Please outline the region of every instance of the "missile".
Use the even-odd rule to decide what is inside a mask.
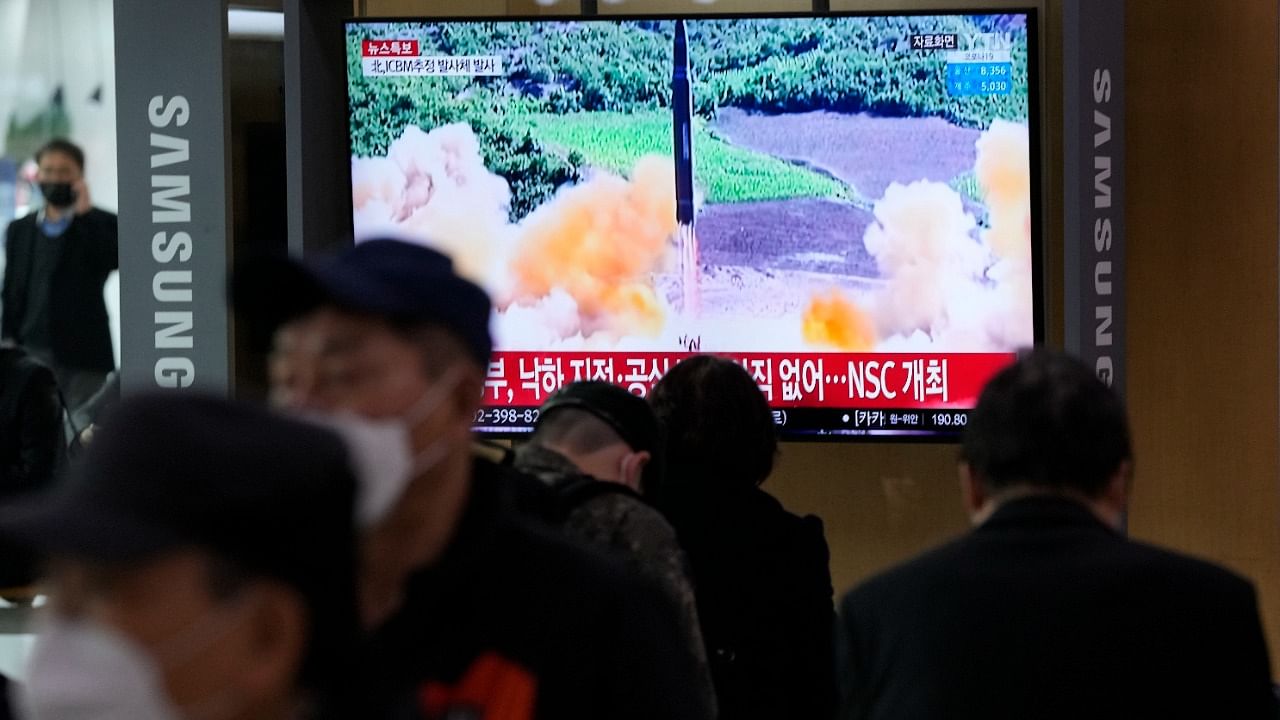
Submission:
[[[675,168],[677,238],[680,254],[680,267],[684,310],[687,315],[696,315],[700,308],[700,291],[699,253],[695,225],[693,135],[693,109],[690,66],[687,34],[684,20],[678,18],[675,22],[672,85],[673,153]]]
[[[690,71],[685,20],[675,20],[674,58],[672,82],[672,101],[677,208],[677,221],[682,225],[692,225],[694,220],[693,161],[693,140],[692,135],[693,115]]]

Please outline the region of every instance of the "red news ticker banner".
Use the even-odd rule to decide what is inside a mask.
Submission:
[[[362,57],[415,57],[419,55],[419,42],[415,40],[363,40],[362,45]]]
[[[937,354],[877,353],[719,353],[746,368],[774,408],[803,407],[914,409],[971,408],[988,379],[1015,360],[1014,353],[959,353]],[[643,397],[670,368],[693,353],[677,352],[542,352],[502,351],[494,353],[485,383],[484,402],[485,407],[537,407],[561,386],[577,380],[602,380],[620,385]]]

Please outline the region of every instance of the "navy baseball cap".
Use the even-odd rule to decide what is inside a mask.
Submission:
[[[393,239],[372,239],[333,254],[306,261],[276,258],[257,260],[236,271],[232,284],[232,301],[238,311],[248,314],[251,323],[264,323],[270,331],[321,306],[330,305],[346,310],[384,318],[395,323],[428,323],[440,325],[461,340],[474,360],[485,366],[493,348],[489,328],[492,305],[484,289],[457,274],[449,257],[424,245]]]

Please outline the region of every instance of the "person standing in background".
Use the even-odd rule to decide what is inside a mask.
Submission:
[[[1273,720],[1276,712],[1267,652],[1253,584],[1223,568],[1125,538],[1122,528],[1131,486],[1133,457],[1125,408],[1120,398],[1094,374],[1093,367],[1060,352],[1037,348],[995,376],[984,388],[965,428],[959,467],[961,498],[975,528],[964,536],[863,582],[842,600],[838,646],[841,662],[842,720],[934,719],[1219,718]]]
[[[2,319],[0,323],[0,337],[17,343],[54,370],[70,411],[95,393],[115,365],[103,287],[110,273],[118,268],[117,216],[93,206],[84,177],[85,158],[82,149],[65,139],[53,139],[37,151],[38,182],[46,204],[39,210],[12,222],[6,231]]]
[[[698,610],[722,720],[774,719],[825,720],[833,715],[836,702],[833,640],[834,614],[828,550],[821,520],[814,516],[796,517],[759,487],[772,471],[778,441],[768,402],[745,369],[731,360],[704,355],[685,359],[656,384],[649,399],[666,434],[664,479],[654,491],[655,501],[674,526],[692,566]]]
[[[702,717],[717,718],[715,699],[686,558],[672,527],[661,513],[642,498],[643,489],[660,474],[659,430],[656,418],[645,400],[614,384],[602,381],[577,381],[559,390],[542,405],[532,437],[515,451],[514,468],[547,483],[557,499],[556,522],[572,537],[624,560],[630,569],[661,587],[680,611],[681,631],[700,676],[698,680],[704,702]]]

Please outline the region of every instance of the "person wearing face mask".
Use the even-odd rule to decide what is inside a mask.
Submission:
[[[0,535],[35,548],[47,555],[49,605],[40,621],[17,704],[26,720],[299,720],[315,717],[350,717],[346,688],[358,631],[355,586],[356,550],[354,508],[356,486],[345,446],[332,432],[257,408],[199,396],[157,395],[125,399],[69,476],[45,496],[0,508]]]
[[[84,176],[85,156],[79,147],[64,139],[53,139],[36,152],[37,176],[44,203],[40,209],[9,224],[5,234],[5,260],[0,337],[17,343],[54,370],[70,409],[74,409],[100,389],[108,373],[114,369],[114,358],[103,289],[109,274],[118,268],[118,238],[116,215],[93,207]]]
[[[360,487],[359,518],[363,529],[359,591],[366,637],[360,654],[362,718],[466,718],[496,720],[703,719],[699,672],[686,651],[677,609],[658,587],[627,572],[621,564],[573,544],[517,507],[527,483],[542,484],[473,455],[471,426],[480,403],[491,350],[489,300],[481,288],[455,274],[449,258],[424,246],[394,240],[372,240],[310,263],[266,259],[238,270],[233,286],[235,308],[273,331],[274,347],[270,361],[271,399],[278,406],[336,429],[351,444]]]
[[[569,535],[624,559],[630,569],[660,586],[682,611],[682,633],[696,665],[701,669],[706,717],[715,717],[715,700],[686,559],[673,529],[662,514],[641,498],[646,484],[660,469],[654,454],[658,451],[659,431],[655,416],[645,400],[616,385],[600,381],[578,381],[561,389],[541,406],[535,429],[528,442],[516,449],[514,467],[543,481],[555,492],[560,524]]]

